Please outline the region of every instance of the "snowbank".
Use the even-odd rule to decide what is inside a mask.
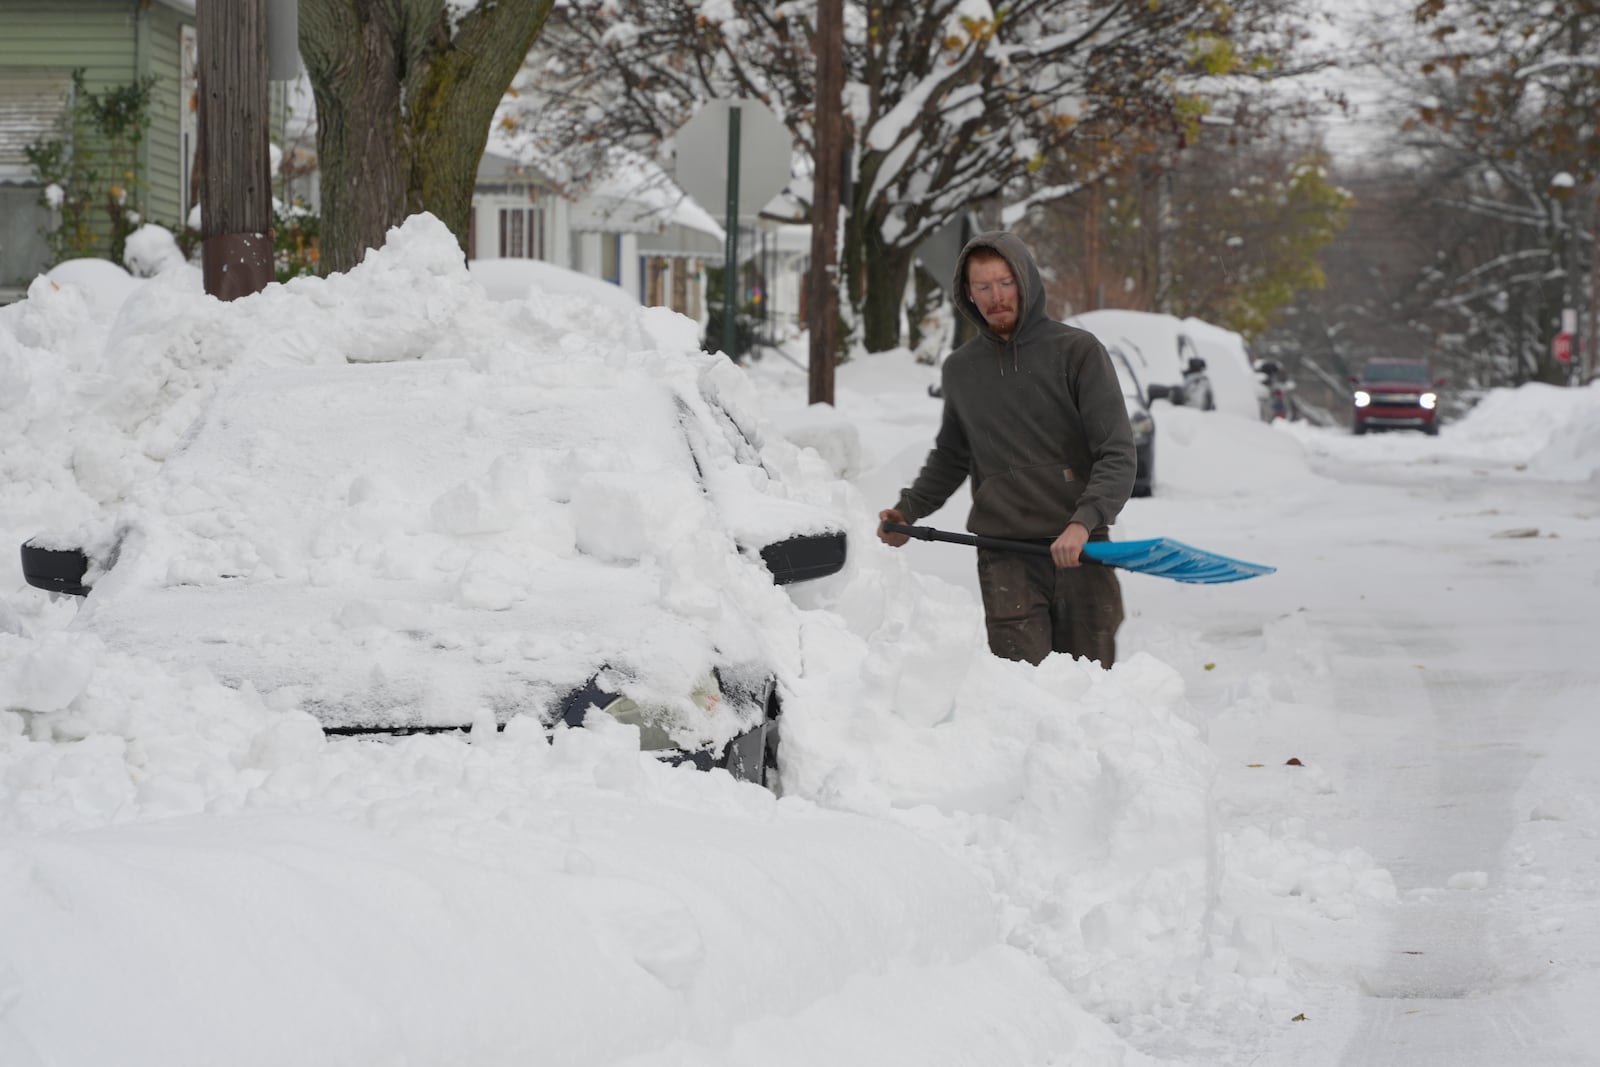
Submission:
[[[9,1063],[349,1063],[391,1059],[593,1063],[746,1062],[755,1048],[779,1062],[829,1062],[841,1048],[886,1050],[881,1062],[1043,1063],[1071,1048],[1075,1064],[1137,1062],[1108,1019],[1126,1031],[1156,1024],[1171,988],[1201,981],[1214,850],[1206,832],[1210,758],[1170,668],[1139,657],[1111,672],[1058,658],[1035,670],[981,652],[972,600],[873,544],[868,505],[826,460],[754,425],[751,443],[805,495],[859,518],[846,571],[794,593],[806,669],[783,715],[784,799],[716,774],[671,769],[638,752],[636,731],[603,723],[548,739],[536,726],[382,744],[326,740],[293,691],[232,690],[201,670],[113,651],[72,621],[81,609],[23,586],[12,554],[0,575],[0,830],[6,843],[0,905],[6,912],[0,1058]],[[203,295],[191,270],[170,270],[107,298],[41,280],[24,303],[0,310],[0,374],[15,384],[1,429],[0,538],[14,544],[43,529],[103,525],[140,496],[220,388],[267,369],[462,358],[483,375],[585,358],[624,367],[641,353],[694,345],[695,324],[665,311],[603,307],[575,294],[496,303],[462,266],[453,236],[428,216],[414,218],[347,275],[296,279],[226,305]],[[721,593],[710,568],[674,566],[664,596],[713,610]],[[487,476],[474,481],[476,515],[518,514],[524,482]],[[275,542],[270,515],[253,532],[256,554],[315,564],[315,546]],[[462,434],[462,470],[492,472],[495,459]],[[755,395],[730,378],[729,409],[758,420]],[[468,549],[480,526],[434,529]]]

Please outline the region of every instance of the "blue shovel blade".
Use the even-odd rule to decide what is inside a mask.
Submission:
[[[1276,568],[1266,565],[1237,560],[1166,538],[1120,542],[1090,542],[1084,546],[1084,554],[1093,560],[1127,570],[1155,575],[1182,582],[1205,584],[1226,583],[1274,573]]]

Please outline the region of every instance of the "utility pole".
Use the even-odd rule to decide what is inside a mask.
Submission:
[[[809,403],[833,405],[838,315],[837,235],[842,183],[844,127],[843,102],[843,33],[842,0],[819,0],[814,46],[817,68],[814,125],[815,154],[813,182],[811,263],[807,312],[809,339]]]
[[[727,142],[725,228],[725,248],[723,282],[723,300],[722,341],[724,355],[737,364],[739,360],[737,311],[740,305],[738,297],[741,288],[738,266],[738,245],[740,233],[739,182],[741,167],[741,108],[729,107],[727,117]]]
[[[268,113],[267,0],[198,0],[196,18],[199,77],[198,124],[203,279],[205,292],[226,301],[258,292],[273,280],[273,258]]]

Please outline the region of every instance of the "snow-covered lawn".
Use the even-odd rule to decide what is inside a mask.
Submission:
[[[916,471],[938,420],[931,369],[892,352],[840,366],[836,411],[805,410],[804,372],[774,355],[748,372],[775,427],[803,446],[793,471],[851,522],[852,557],[843,574],[790,590],[801,609],[804,671],[783,717],[783,795],[641,756],[634,730],[602,720],[547,740],[537,728],[380,742],[328,740],[295,702],[111,650],[71,621],[79,607],[24,587],[13,547],[0,557],[0,1064],[216,1064],[935,1065],[1581,1063],[1600,1033],[1586,1006],[1600,996],[1600,781],[1592,771],[1600,625],[1600,390],[1500,392],[1438,438],[1346,435],[1159,406],[1155,495],[1126,509],[1117,537],[1166,536],[1280,568],[1271,577],[1207,588],[1129,574],[1119,663],[1111,672],[1054,657],[1035,669],[986,654],[967,549],[915,543],[896,552],[873,541],[873,516]],[[149,480],[224,378],[256,367],[462,357],[490,366],[610,346],[626,367],[663,337],[659,316],[556,294],[531,303],[495,302],[469,276],[443,227],[423,217],[345,277],[298,281],[228,306],[209,300],[186,269],[137,284],[127,302],[45,281],[0,315],[0,545],[109,518]],[[663,596],[715,604],[707,575],[689,570]],[[959,499],[930,523],[962,528]]]

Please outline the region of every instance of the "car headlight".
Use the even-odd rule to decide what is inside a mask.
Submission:
[[[675,747],[667,730],[659,709],[648,709],[627,697],[617,697],[600,709],[619,722],[637,727],[640,735],[640,748],[644,751],[666,751]]]
[[[641,750],[654,752],[670,750],[677,747],[670,735],[670,728],[679,717],[672,709],[642,705],[627,696],[616,696],[608,702],[599,705],[600,709],[618,721],[639,728]],[[708,675],[691,695],[691,700],[709,716],[716,716],[723,700],[720,688],[714,675]]]
[[[1356,390],[1353,395],[1354,405],[1359,408],[1371,405],[1371,394],[1364,390]]]
[[[1428,410],[1432,410],[1436,407],[1438,399],[1437,394],[1430,392],[1423,392],[1418,399],[1421,407]]]

